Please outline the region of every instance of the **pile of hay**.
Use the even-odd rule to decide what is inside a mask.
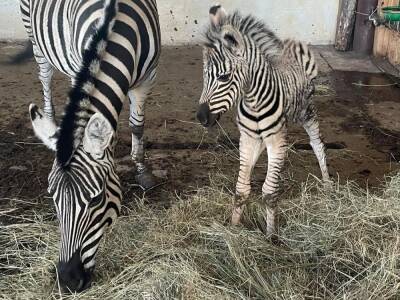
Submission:
[[[81,295],[61,295],[54,277],[54,262],[57,258],[57,225],[55,221],[45,221],[36,215],[33,223],[7,226],[0,229],[0,263],[3,267],[0,282],[0,294],[2,299],[49,299],[53,298],[110,299],[297,299],[305,298],[332,299],[399,299],[400,291],[400,175],[390,179],[382,192],[372,194],[358,188],[354,184],[336,185],[330,190],[323,189],[316,183],[308,183],[296,198],[282,200],[280,243],[271,243],[258,228],[262,214],[257,204],[252,205],[246,212],[245,227],[239,228],[223,225],[229,217],[231,197],[224,186],[225,179],[216,176],[209,187],[199,190],[197,194],[183,199],[172,199],[173,205],[169,209],[154,208],[139,202],[136,209],[119,219],[105,240],[97,257],[96,275],[93,286]]]

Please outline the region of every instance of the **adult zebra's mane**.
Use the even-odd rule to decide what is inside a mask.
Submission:
[[[73,86],[69,93],[69,101],[66,106],[64,115],[61,122],[57,144],[57,159],[61,166],[66,168],[75,150],[81,143],[86,126],[93,112],[91,109],[90,95],[94,88],[94,80],[100,69],[100,62],[104,55],[108,39],[114,25],[116,16],[118,9],[118,5],[117,0],[106,0],[104,4],[104,12],[102,17],[99,21],[95,32],[91,37],[83,54],[81,68],[74,79]]]
[[[244,17],[237,11],[232,14],[230,14],[221,19],[218,26],[211,24],[208,27],[205,33],[205,37],[204,46],[214,48],[214,45],[221,44],[222,37],[221,32],[224,26],[231,26],[242,35],[253,41],[256,46],[267,58],[272,59],[281,56],[283,49],[283,42],[267,27],[265,23],[250,15]]]

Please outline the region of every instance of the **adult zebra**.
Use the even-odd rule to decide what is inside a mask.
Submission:
[[[160,32],[156,0],[60,0],[56,1],[38,0],[21,0],[20,4],[23,21],[33,45],[34,55],[39,66],[39,77],[43,85],[44,95],[44,111],[40,110],[35,104],[30,105],[30,115],[35,133],[48,147],[57,153],[49,178],[49,192],[52,196],[55,204],[60,225],[61,237],[58,270],[59,279],[62,287],[71,291],[80,291],[89,286],[99,242],[106,227],[111,224],[120,211],[121,190],[113,159],[118,120],[125,98],[129,94],[130,106],[130,124],[133,130],[132,139],[132,157],[136,164],[140,178],[145,183],[149,183],[150,176],[143,160],[143,149],[144,101],[152,86],[160,52]],[[72,78],[72,87],[69,94],[69,99],[60,127],[55,124],[50,85],[53,67]]]
[[[261,153],[266,147],[268,154],[268,171],[262,190],[266,206],[267,232],[271,234],[276,232],[276,212],[279,177],[286,150],[286,126],[289,121],[302,125],[310,137],[310,143],[318,159],[323,179],[328,182],[329,178],[326,162],[324,145],[320,138],[319,127],[311,97],[314,90],[313,80],[317,75],[317,67],[312,54],[305,44],[291,40],[281,41],[261,22],[250,16],[243,17],[238,13],[227,15],[222,6],[218,5],[210,8],[210,25],[206,33],[203,53],[204,61],[204,84],[197,116],[200,122],[206,127],[211,126],[218,120],[219,116],[237,104],[238,108],[237,121],[240,132],[240,167],[232,216],[232,224],[238,224],[246,201],[250,193],[250,184],[251,172]]]

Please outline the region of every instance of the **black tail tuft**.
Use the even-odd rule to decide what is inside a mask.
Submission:
[[[34,54],[33,53],[33,47],[31,42],[29,41],[25,43],[25,47],[22,51],[18,53],[10,59],[10,60],[6,63],[10,65],[15,64],[21,64],[27,61],[32,58],[33,58]]]

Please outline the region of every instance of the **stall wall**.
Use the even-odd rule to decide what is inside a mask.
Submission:
[[[333,44],[335,34],[339,0],[266,0],[222,0],[218,1],[229,11],[238,9],[244,14],[251,13],[264,20],[282,38],[294,37],[313,44]],[[216,2],[208,0],[159,0],[158,4],[164,44],[170,45],[189,44],[197,43],[205,25],[208,21],[208,11],[210,6]],[[18,0],[0,0],[0,40],[18,40],[25,39],[26,35],[19,16]]]

